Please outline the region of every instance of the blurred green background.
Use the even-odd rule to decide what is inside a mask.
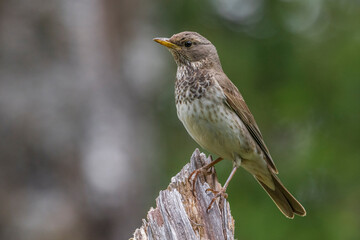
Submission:
[[[186,30],[196,31],[208,38],[217,48],[225,72],[242,93],[260,128],[284,183],[305,207],[309,215],[288,220],[281,214],[263,190],[249,174],[242,170],[237,173],[228,188],[229,200],[235,221],[235,233],[237,239],[360,239],[360,147],[360,12],[360,1],[300,0],[267,1],[261,0],[135,1],[92,0],[8,1],[0,1],[0,170],[0,239],[128,239],[146,216],[148,209],[154,205],[159,191],[166,188],[171,179],[187,162],[197,145],[188,135],[176,115],[174,100],[175,63],[167,50],[152,41],[152,37],[169,37],[173,34]],[[233,166],[230,161],[215,166],[220,180],[224,183]]]

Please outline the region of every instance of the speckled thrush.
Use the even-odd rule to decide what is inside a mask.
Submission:
[[[173,56],[177,65],[175,88],[177,115],[192,138],[202,147],[219,156],[219,158],[196,172],[195,179],[198,172],[205,170],[224,159],[229,159],[233,161],[233,169],[223,188],[219,191],[210,190],[216,194],[209,206],[208,211],[216,198],[220,196],[227,196],[225,192],[232,177],[240,166],[252,174],[272,199],[283,214],[289,218],[293,218],[294,214],[305,216],[306,212],[302,205],[294,198],[277,177],[278,172],[253,116],[247,106],[237,87],[233,84],[223,71],[215,46],[208,40],[196,32],[181,32],[169,38],[154,38],[155,41],[167,47]]]

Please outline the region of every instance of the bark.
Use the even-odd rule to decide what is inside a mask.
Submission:
[[[193,184],[189,180],[189,175],[196,169],[207,164],[211,161],[211,157],[207,157],[196,148],[190,160],[176,176],[171,178],[171,182],[166,190],[162,190],[156,200],[156,208],[151,208],[147,215],[147,220],[143,219],[143,223],[141,227],[135,230],[132,240],[169,239],[234,239],[234,221],[230,211],[230,206],[227,200],[223,198],[216,200],[209,212],[206,211],[209,204],[214,196],[212,192],[205,192],[206,189],[211,188],[215,190],[219,190],[221,186],[217,179],[215,169],[211,167],[210,173],[206,174],[200,173],[195,184],[195,190],[193,194]]]

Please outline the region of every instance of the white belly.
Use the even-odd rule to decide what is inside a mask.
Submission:
[[[192,104],[184,104],[186,103],[177,104],[177,113],[179,118],[192,138],[201,146],[209,151],[227,159],[235,160],[235,155],[239,155],[242,158],[248,158],[252,156],[256,148],[252,139],[243,123],[237,115],[223,102],[214,102],[204,97],[202,98],[193,100]]]
[[[203,148],[225,159],[233,160],[236,165],[241,166],[254,175],[259,177],[270,186],[273,186],[270,174],[268,170],[267,164],[262,153],[257,150],[256,144],[243,123],[233,110],[229,108],[223,103],[214,104],[213,102],[207,101],[201,98],[194,100],[193,104],[177,104],[177,113],[179,118],[192,138]]]

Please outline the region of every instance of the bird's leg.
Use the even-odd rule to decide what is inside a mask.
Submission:
[[[190,182],[193,176],[194,175],[195,175],[192,181],[193,187],[193,194],[195,191],[195,185],[197,177],[200,172],[207,173],[207,170],[216,164],[223,160],[224,159],[220,157],[218,158],[214,161],[213,161],[206,165],[193,171],[190,175],[188,179],[189,179]]]
[[[218,197],[222,196],[226,199],[228,197],[228,193],[227,195],[226,190],[228,186],[230,181],[234,175],[236,171],[239,168],[236,166],[235,165],[231,172],[227,180],[222,188],[218,191],[216,191],[210,188],[206,189],[206,191],[210,191],[215,195],[211,201],[207,209],[207,213],[210,210],[213,204]]]

